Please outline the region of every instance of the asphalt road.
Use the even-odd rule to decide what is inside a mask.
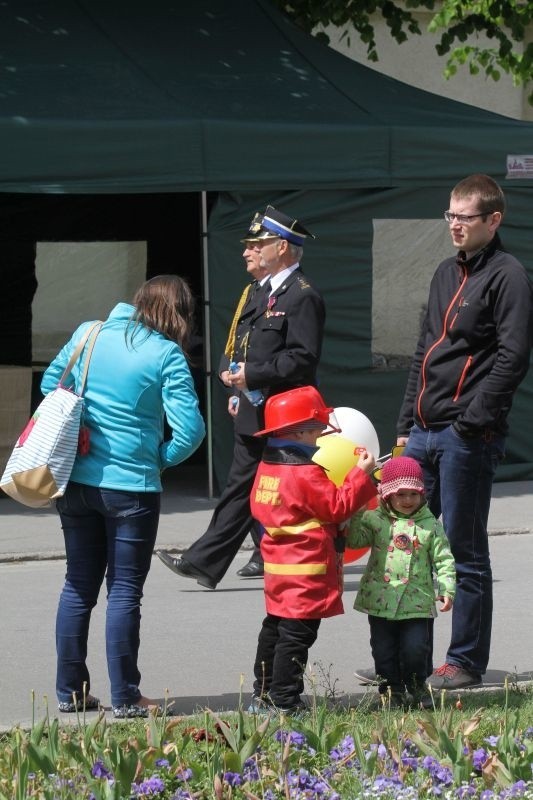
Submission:
[[[252,665],[259,628],[264,612],[262,580],[241,580],[234,574],[248,556],[242,552],[216,592],[201,589],[195,582],[173,575],[155,556],[146,585],[142,613],[140,668],[143,676],[141,688],[146,696],[163,699],[167,690],[177,713],[188,713],[207,707],[215,710],[236,709],[241,689],[246,703],[252,686]],[[47,701],[52,715],[56,715],[54,626],[56,605],[64,574],[64,561],[60,560],[7,560],[0,564],[2,643],[0,650],[0,729],[29,724],[32,718],[32,696],[34,692],[36,718],[43,716]],[[492,656],[485,682],[502,681],[505,673],[515,673],[525,680],[533,678],[533,639],[529,612],[533,545],[533,532],[491,536],[495,598]],[[346,566],[345,615],[324,621],[310,656],[309,692],[313,683],[319,697],[333,692],[348,702],[359,703],[364,689],[357,684],[352,670],[372,666],[366,617],[351,609],[364,561]],[[92,677],[92,691],[108,706],[110,701],[104,642],[105,593],[93,613],[88,661]],[[442,663],[448,642],[451,616],[443,613],[435,624],[435,664]]]

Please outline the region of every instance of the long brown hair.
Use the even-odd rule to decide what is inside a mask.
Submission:
[[[130,340],[132,344],[134,335],[139,325],[143,325],[150,330],[156,331],[178,344],[186,353],[193,328],[193,318],[195,306],[195,301],[188,283],[181,277],[174,275],[157,275],[141,285],[135,294],[133,300],[135,311],[130,321],[135,325],[131,331]]]

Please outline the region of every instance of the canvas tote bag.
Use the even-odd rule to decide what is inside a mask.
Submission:
[[[67,486],[78,449],[82,413],[84,401],[83,396],[91,354],[102,324],[99,320],[89,328],[78,344],[56,388],[43,399],[17,441],[0,480],[0,488],[11,497],[24,505],[36,508],[50,505],[51,501],[63,495]],[[63,384],[87,344],[87,353],[81,383],[78,392],[65,388]]]

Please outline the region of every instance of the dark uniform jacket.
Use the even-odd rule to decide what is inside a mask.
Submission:
[[[264,289],[260,289],[248,299],[238,321],[235,338],[235,348],[233,360],[245,362],[246,381],[249,389],[261,389],[265,397],[303,385],[316,385],[316,373],[321,351],[325,319],[325,309],[322,297],[298,267],[269,298]],[[241,392],[238,414],[235,419],[236,432],[251,435],[264,427],[264,405],[253,407]],[[220,362],[219,373],[228,367],[228,359],[224,356]]]
[[[449,258],[440,264],[431,282],[427,313],[411,367],[397,429],[399,436],[407,435],[414,422],[422,428],[443,427],[452,424],[462,437],[478,436],[491,431],[502,434],[507,432],[506,419],[511,407],[513,395],[528,370],[532,336],[532,288],[523,266],[502,247],[497,235],[488,246],[467,261],[460,252],[458,258]]]

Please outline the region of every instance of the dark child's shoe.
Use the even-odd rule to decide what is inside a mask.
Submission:
[[[361,685],[377,686],[380,682],[377,677],[375,669],[357,669],[353,674],[358,680]]]
[[[264,576],[264,566],[263,562],[259,562],[250,560],[246,565],[237,571],[237,575],[244,578],[258,578]]]
[[[437,697],[430,692],[428,688],[421,688],[417,691],[408,691],[407,697],[409,704],[412,709],[435,709],[437,702]]]
[[[398,692],[381,692],[379,696],[381,702],[381,706],[384,710],[393,709],[404,709],[408,707],[408,700],[405,694]]]
[[[434,671],[427,681],[428,685],[435,691],[461,689],[482,686],[482,679],[480,674],[472,673],[464,668],[454,664],[446,663]]]
[[[290,707],[282,707],[275,705],[267,695],[261,697],[253,695],[248,709],[248,713],[263,716],[276,714],[298,718],[302,717],[308,711],[308,707],[302,701]]]
[[[275,707],[275,709],[280,715],[289,716],[295,719],[300,719],[308,713],[309,709],[305,703],[301,702],[293,706],[284,708],[282,707]]]
[[[162,550],[157,550],[156,554],[165,566],[166,566],[174,572],[182,577],[195,579],[199,585],[212,590],[216,589],[217,583],[211,577],[199,570],[183,557],[174,557],[167,552]]]
[[[249,706],[247,710],[249,714],[252,714],[264,716],[268,715],[274,712],[274,709],[271,703],[267,697],[260,697],[256,695],[253,695]]]
[[[86,711],[98,710],[100,706],[100,699],[90,695],[75,702],[73,701],[58,701],[58,710],[62,713],[74,713]]]

